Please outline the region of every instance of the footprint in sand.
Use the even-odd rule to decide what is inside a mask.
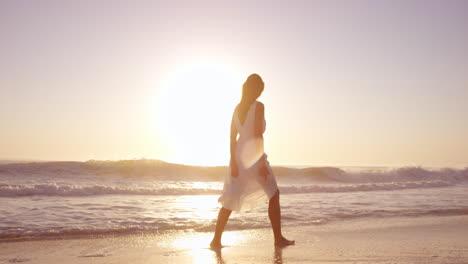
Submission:
[[[87,255],[77,256],[80,257],[90,258],[97,257],[102,257],[111,256],[108,254],[90,254],[92,255]]]
[[[6,260],[6,262],[11,263],[18,263],[30,261],[32,259],[15,258],[14,259],[10,259]]]

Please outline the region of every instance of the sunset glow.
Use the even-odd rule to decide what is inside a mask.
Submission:
[[[257,1],[91,0],[0,0],[0,263],[95,264],[124,263],[208,264],[397,263],[468,264],[468,11],[468,0],[319,0]]]
[[[161,91],[155,104],[157,108],[157,117],[162,135],[170,150],[168,161],[187,164],[206,165],[219,165],[227,163],[229,159],[228,154],[230,119],[234,107],[240,97],[240,87],[243,81],[243,77],[236,68],[231,65],[211,59],[200,59],[179,65],[164,80]]]
[[[350,166],[466,166],[468,154],[467,89],[467,7],[464,1],[357,1],[297,1],[280,3],[218,2],[143,1],[137,4],[77,1],[65,4],[52,1],[34,1],[26,4],[16,1],[1,1],[0,6],[0,28],[3,38],[0,42],[0,109],[1,113],[0,160],[88,160],[157,159],[187,164],[226,165],[229,159],[229,125],[233,109],[240,97],[242,84],[250,73],[259,73],[265,82],[265,91],[259,99],[265,104],[266,121],[265,148],[272,164]]]

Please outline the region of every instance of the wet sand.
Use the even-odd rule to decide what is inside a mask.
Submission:
[[[219,252],[214,252],[207,247],[213,233],[184,231],[168,232],[156,234],[141,234],[110,236],[95,238],[51,239],[52,240],[4,242],[0,242],[0,263],[157,263],[310,263],[468,263],[468,216],[441,216],[437,217],[392,218],[384,219],[361,219],[314,226],[284,228],[284,233],[288,238],[296,240],[297,245],[279,249],[274,247],[271,229],[262,229],[224,232],[223,242],[226,246]]]

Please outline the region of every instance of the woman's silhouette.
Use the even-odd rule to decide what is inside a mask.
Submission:
[[[258,74],[251,74],[247,79],[243,85],[241,101],[237,106],[234,111],[231,124],[230,141],[230,174],[226,177],[222,194],[218,201],[223,205],[218,215],[214,237],[210,245],[213,248],[220,248],[222,233],[232,211],[242,211],[251,209],[269,200],[269,206],[268,213],[272,227],[276,246],[285,246],[294,244],[295,242],[287,239],[282,235],[281,228],[281,216],[279,200],[279,192],[277,184],[263,147],[263,133],[265,129],[264,106],[261,102],[256,101],[263,91],[264,87],[264,82]]]

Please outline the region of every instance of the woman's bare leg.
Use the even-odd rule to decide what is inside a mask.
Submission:
[[[216,226],[214,237],[210,245],[213,248],[220,248],[221,246],[221,237],[224,230],[226,224],[232,211],[224,208],[225,207],[222,207],[219,212],[217,221]]]
[[[293,240],[288,240],[282,235],[281,226],[281,213],[279,199],[279,189],[274,196],[270,199],[269,204],[268,214],[270,219],[274,235],[275,243],[276,246],[283,246],[292,245],[296,242]]]

